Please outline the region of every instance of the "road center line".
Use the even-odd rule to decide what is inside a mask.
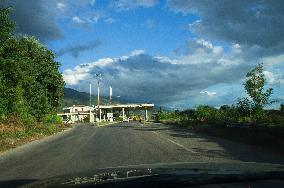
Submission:
[[[189,152],[197,154],[199,152],[196,152],[186,147],[179,143],[172,140],[168,138],[166,138],[160,134],[154,131],[153,132],[153,133],[162,138],[180,147]]]

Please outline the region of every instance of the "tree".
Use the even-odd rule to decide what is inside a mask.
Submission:
[[[256,108],[260,108],[262,109],[265,104],[266,106],[269,102],[269,98],[273,91],[273,89],[271,88],[269,88],[264,91],[264,87],[266,79],[263,73],[263,66],[262,64],[258,64],[255,68],[248,72],[246,76],[246,80],[244,84],[247,94],[250,96],[253,101]]]
[[[18,37],[14,36],[13,33],[15,28],[12,21],[9,18],[10,9],[4,8],[0,8],[0,23],[3,28],[1,26],[0,35],[1,39],[0,48],[0,110],[1,116],[7,116],[16,115],[22,118],[33,116],[38,120],[42,120],[46,114],[55,113],[58,106],[63,95],[63,89],[64,83],[63,78],[59,71],[59,63],[54,60],[55,57],[52,51],[49,50],[37,40],[33,37],[28,36]]]
[[[9,17],[10,11],[11,13],[11,8],[4,8],[0,7],[0,29],[1,27],[0,34],[0,42],[1,44],[6,40],[11,37],[13,32],[14,32],[15,28],[15,24]],[[1,0],[0,1],[1,3]]]
[[[266,80],[263,71],[263,66],[262,64],[258,64],[257,66],[247,73],[245,83],[243,84],[247,93],[252,100],[251,102],[248,98],[239,99],[238,102],[237,106],[238,110],[242,117],[248,117],[254,121],[252,122],[261,122],[266,121],[267,117],[267,116],[263,109],[264,106],[270,103],[269,100],[270,95],[272,94],[273,90],[272,88],[264,89],[265,84]]]
[[[238,113],[242,116],[246,116],[250,117],[252,113],[253,106],[252,102],[247,98],[246,97],[242,98],[239,98],[236,106],[237,108]]]

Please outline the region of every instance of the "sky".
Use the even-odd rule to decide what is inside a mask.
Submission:
[[[17,35],[33,35],[56,54],[56,59],[61,65],[60,69],[67,87],[88,92],[90,82],[94,87],[98,87],[94,76],[97,72],[102,74],[101,94],[107,96],[109,85],[112,84],[114,99],[119,96],[128,102],[152,102],[156,105],[165,106],[172,108],[184,109],[202,104],[206,104],[218,107],[225,104],[234,104],[240,96],[245,98],[246,94],[242,84],[244,80],[246,73],[259,63],[263,63],[265,76],[267,80],[266,87],[273,87],[272,100],[284,101],[284,0],[252,0],[248,1],[236,0],[123,0],[5,0],[5,6],[13,6],[15,10],[11,17],[17,22]],[[274,104],[274,108],[280,104]]]

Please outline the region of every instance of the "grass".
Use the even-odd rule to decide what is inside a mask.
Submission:
[[[2,152],[16,147],[32,141],[40,139],[46,136],[52,135],[61,131],[67,128],[67,126],[63,125],[55,125],[49,124],[51,125],[37,124],[37,125],[22,127],[24,126],[8,125],[0,124],[0,152]]]

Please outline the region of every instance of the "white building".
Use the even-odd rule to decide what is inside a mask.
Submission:
[[[83,122],[87,119],[89,123],[89,119],[91,113],[91,118],[95,118],[94,117],[95,114],[93,113],[94,109],[95,108],[83,105],[72,105],[74,106],[70,107],[63,108],[63,113],[59,113],[58,115],[62,117],[64,122],[70,123],[79,122]]]

